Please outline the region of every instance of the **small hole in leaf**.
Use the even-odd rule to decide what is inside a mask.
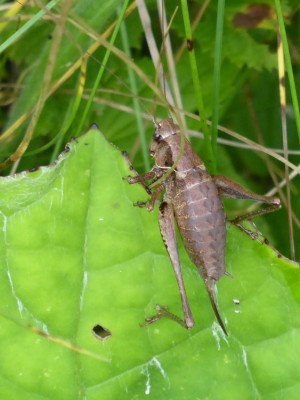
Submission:
[[[98,324],[92,328],[92,332],[95,337],[99,340],[103,341],[106,340],[111,337],[112,334],[111,333],[109,329],[105,328],[102,326]]]

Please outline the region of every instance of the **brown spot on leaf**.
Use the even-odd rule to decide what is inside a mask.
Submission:
[[[187,45],[188,51],[192,51],[194,48],[194,43],[192,39],[187,39]]]
[[[111,337],[112,335],[110,330],[98,324],[92,328],[92,332],[95,337],[99,340],[104,341]]]
[[[35,333],[46,338],[50,337],[49,336],[48,334],[42,331],[35,327],[28,324],[27,327],[28,327]]]
[[[233,21],[233,25],[238,28],[248,29],[257,27],[263,21],[267,19],[272,19],[272,12],[271,14],[272,9],[269,4],[257,4],[255,3],[248,6],[248,7],[244,13],[238,13],[234,16]]]

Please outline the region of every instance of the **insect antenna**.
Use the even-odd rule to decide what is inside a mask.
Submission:
[[[165,10],[164,1],[165,0],[161,0],[161,3],[157,0],[158,6],[159,15],[161,23],[160,23],[162,35],[162,39],[161,54],[165,54],[168,65],[168,72],[170,76],[171,81],[174,94],[175,102],[169,102],[172,107],[169,111],[169,115],[170,117],[174,116],[178,123],[183,123],[183,131],[187,132],[185,120],[183,112],[177,111],[178,115],[173,115],[176,114],[174,108],[178,110],[183,110],[183,106],[181,98],[180,90],[176,70],[176,64],[172,48],[169,32],[171,28],[174,19],[178,10],[178,7],[176,7],[170,20],[169,25],[168,23]],[[162,56],[159,58],[162,59]]]
[[[161,58],[162,52],[159,51],[155,39],[153,31],[151,25],[151,21],[149,13],[146,4],[143,0],[138,0],[137,2],[138,10],[140,18],[144,31],[146,40],[150,54],[152,60],[156,71],[156,77],[155,75],[154,85],[158,88],[158,81],[160,82],[160,86],[164,89],[162,95],[165,100],[165,106],[173,106],[174,104],[172,94],[169,86],[165,79],[165,75],[163,66],[161,62]],[[154,107],[152,111],[152,115],[154,116],[154,120],[156,120],[155,113],[156,115],[157,93],[154,93]]]
[[[175,107],[173,100],[170,100],[169,93],[171,93],[162,68],[160,60],[161,60],[161,53],[164,53],[164,49],[171,48],[168,44],[171,42],[165,39],[168,38],[168,34],[163,33],[162,32],[163,42],[167,45],[163,45],[161,52],[158,52],[151,27],[149,15],[144,0],[138,0],[137,3],[142,24],[144,28],[146,40],[148,44],[149,50],[159,78],[156,81],[160,80],[161,85],[164,89],[163,97],[166,99],[166,107],[168,108],[169,112],[179,125],[181,137],[180,150],[177,158],[171,168],[159,179],[153,184],[155,186],[159,184],[169,176],[175,169],[183,153],[185,141],[184,132],[185,131],[180,114],[178,111],[178,106]],[[165,23],[161,22],[162,29],[164,32],[164,26],[167,25],[165,13],[161,11],[159,14]],[[162,10],[165,9],[164,2],[159,0],[157,0],[158,10]],[[169,30],[172,22],[177,10],[175,9],[169,25],[168,26],[167,33]],[[175,63],[172,55],[172,63],[168,63],[174,65],[173,71],[175,71]],[[155,89],[154,93],[157,95],[159,91]],[[177,78],[171,82],[173,82],[177,82]],[[176,77],[176,72],[172,75]],[[167,55],[170,51],[166,51]],[[171,49],[169,54],[172,54]],[[155,116],[153,120],[156,120]],[[155,110],[154,114],[156,114]]]

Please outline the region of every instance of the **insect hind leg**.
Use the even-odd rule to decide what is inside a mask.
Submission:
[[[281,205],[279,204],[272,204],[259,210],[256,210],[246,214],[239,216],[232,220],[230,220],[231,223],[235,225],[239,225],[242,221],[250,221],[255,217],[269,213],[273,212],[281,208]]]
[[[224,176],[218,175],[212,176],[214,182],[218,189],[220,196],[224,198],[239,199],[246,199],[269,204],[268,206],[263,208],[259,210],[256,210],[238,217],[230,221],[232,223],[236,225],[243,221],[250,220],[255,217],[265,214],[270,213],[276,210],[281,208],[281,203],[279,198],[260,195],[246,189],[234,181]]]
[[[156,316],[146,319],[146,323],[142,326],[146,326],[164,317],[171,319],[178,323],[186,329],[190,329],[194,326],[194,322],[188,301],[184,285],[181,269],[179,258],[176,235],[174,218],[172,205],[165,201],[160,206],[159,222],[162,238],[169,254],[176,278],[180,293],[184,316],[184,320],[181,320],[180,318],[168,311],[167,307],[156,306],[158,313]]]

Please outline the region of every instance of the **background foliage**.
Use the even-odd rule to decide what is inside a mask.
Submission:
[[[246,1],[227,1],[225,13],[221,74],[220,123],[257,142],[259,134],[266,147],[282,148],[279,93],[276,60],[277,37],[274,5],[272,1],[263,1],[270,9],[270,14],[257,25],[249,29],[244,27],[240,15],[247,14],[250,4]],[[66,134],[57,139],[60,149],[52,145],[45,151],[40,150],[58,134],[64,123],[68,109],[78,91],[79,70],[71,68],[94,41],[86,32],[86,25],[100,33],[105,31],[116,18],[116,7],[123,2],[111,0],[102,5],[87,1],[77,1],[72,5],[69,18],[78,22],[82,30],[68,22],[59,50],[54,61],[54,71],[50,82],[55,82],[69,70],[71,77],[57,89],[45,103],[27,152],[18,166],[19,171],[47,164],[55,158],[69,138],[78,134],[77,129],[91,88],[104,56],[105,49],[101,46],[88,60],[84,95],[77,112]],[[36,103],[44,80],[45,69],[48,62],[51,43],[56,25],[50,17],[46,17],[31,28],[15,43],[6,50],[1,60],[2,83],[6,83],[2,89],[3,105],[0,118],[3,132]],[[108,138],[121,148],[132,151],[136,168],[141,170],[145,169],[138,147],[137,123],[134,115],[119,110],[120,105],[132,106],[132,99],[112,92],[122,92],[132,96],[132,92],[128,88],[128,74],[123,61],[111,55],[92,108],[84,125],[85,130],[93,123],[97,123]],[[266,192],[272,185],[265,157],[252,151],[223,146],[218,149],[218,172],[230,176],[260,193]],[[213,63],[216,10],[216,2],[210,2],[200,22],[194,32],[195,47],[199,70],[199,74],[207,119],[212,115],[212,103]],[[150,58],[138,13],[135,9],[125,20],[133,61],[155,82],[155,68]],[[294,67],[295,80],[299,83],[299,22],[299,11],[297,2],[283,2],[283,8]],[[191,75],[185,71],[189,68],[187,51],[185,49],[176,66],[184,110],[193,112],[197,110]],[[285,254],[289,254],[289,240],[287,233],[286,211],[283,210],[267,218],[273,227],[267,232],[274,237],[274,244]],[[29,118],[1,143],[0,155],[3,160],[14,152],[25,133]],[[175,57],[179,48],[185,41],[182,17],[179,9],[174,19],[170,32]],[[289,148],[296,149],[298,145],[293,112],[288,98],[288,122]],[[162,43],[157,14],[157,7],[154,1],[147,2],[157,43]],[[17,17],[8,23],[1,35],[1,43],[19,27]],[[39,8],[31,4],[21,9],[21,18],[31,17]],[[153,95],[143,82],[138,80],[138,94],[153,99]],[[298,179],[293,184],[293,211],[299,216],[299,204],[296,200]],[[199,11],[201,2],[189,2],[191,17]],[[282,179],[283,167],[271,159],[277,175]],[[151,141],[152,123],[146,123],[146,142]],[[170,18],[176,6],[171,0],[167,5],[167,14]],[[205,154],[201,153],[201,140],[192,139],[194,145],[205,160]],[[151,113],[151,103],[142,102],[142,110]],[[198,123],[188,119],[188,127],[199,129]],[[117,35],[116,47],[123,49],[121,37]],[[166,112],[158,109],[158,117],[166,117]],[[299,157],[291,155],[290,160],[296,164]],[[299,240],[299,228],[295,228],[296,240]],[[107,102],[113,102],[117,106],[108,106]],[[229,138],[223,132],[219,136]],[[111,93],[102,93],[107,88]],[[275,229],[279,224],[283,229]],[[235,202],[233,208],[240,206]],[[56,13],[61,9],[58,5]]]

